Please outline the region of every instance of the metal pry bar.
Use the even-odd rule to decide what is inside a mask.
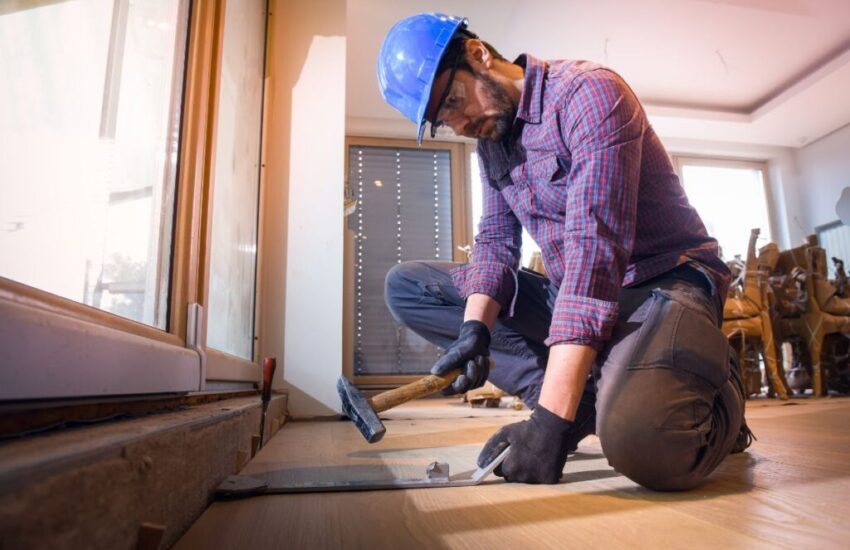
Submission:
[[[371,480],[302,482],[282,485],[269,485],[267,481],[255,477],[234,475],[227,478],[217,487],[215,494],[217,498],[237,498],[267,494],[285,494],[382,490],[473,486],[481,484],[509,454],[509,446],[487,465],[478,469],[469,477],[452,479],[449,474],[449,467],[447,463],[433,462],[426,468],[426,475],[422,478]]]

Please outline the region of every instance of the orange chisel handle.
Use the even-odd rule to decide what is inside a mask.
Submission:
[[[268,357],[263,359],[263,377],[262,396],[262,400],[265,404],[270,400],[271,396],[272,382],[275,370],[276,370],[276,358],[272,357]]]

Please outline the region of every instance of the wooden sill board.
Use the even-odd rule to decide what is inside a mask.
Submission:
[[[797,399],[786,405],[773,401],[751,402],[747,417],[760,440],[746,453],[729,457],[704,486],[686,493],[656,493],[643,489],[609,468],[595,437],[587,438],[566,465],[564,482],[553,487],[497,483],[477,487],[353,493],[266,496],[232,502],[215,502],[176,545],[177,549],[212,548],[582,548],[684,547],[693,548],[750,547],[846,548],[850,527],[846,519],[850,503],[850,399]],[[291,422],[282,429],[241,473],[271,474],[279,479],[353,479],[420,476],[428,462],[438,459],[450,462],[454,474],[472,469],[480,447],[497,428],[529,414],[503,410],[473,409],[450,400],[427,400],[386,412],[387,436],[378,444],[368,445],[348,422]]]
[[[55,431],[0,443],[0,548],[136,548],[139,540],[151,535],[151,529],[140,529],[147,524],[159,524],[162,548],[171,548],[208,506],[215,488],[223,479],[239,470],[250,458],[253,437],[258,431],[262,411],[259,396],[253,395],[197,405],[174,411]],[[274,395],[269,405],[265,432],[269,437],[274,434],[285,412],[288,396]]]

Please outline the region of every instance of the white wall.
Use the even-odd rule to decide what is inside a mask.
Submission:
[[[798,216],[802,225],[808,233],[813,233],[816,226],[832,222],[838,219],[835,207],[843,189],[850,186],[850,124],[811,144],[796,151],[797,178],[796,191],[799,201]]]
[[[799,193],[797,161],[795,150],[790,148],[780,154],[768,160],[769,199],[771,203],[771,212],[774,222],[777,227],[777,243],[783,249],[791,248],[802,244],[810,233],[801,222],[799,209],[802,199]]]
[[[312,0],[308,2],[273,0],[271,8],[268,73],[266,166],[262,228],[263,250],[260,297],[260,355],[278,357],[279,372],[274,387],[286,387],[290,393],[290,412],[297,416],[326,415],[340,411],[335,385],[342,369],[343,214],[346,56],[346,0]]]

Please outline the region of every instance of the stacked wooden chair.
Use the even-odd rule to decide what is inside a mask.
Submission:
[[[750,236],[746,261],[730,292],[724,307],[722,330],[738,353],[745,389],[749,396],[761,394],[762,378],[759,366],[759,355],[764,358],[769,394],[774,394],[783,400],[788,399],[789,390],[779,358],[779,341],[775,338],[773,320],[771,314],[771,300],[770,287],[768,279],[773,268],[768,263],[761,265],[755,251],[759,229],[753,229]]]
[[[847,365],[850,352],[850,299],[840,296],[837,289],[828,279],[825,251],[817,245],[816,238],[810,237],[808,244],[780,253],[776,264],[777,276],[781,281],[776,285],[778,324],[781,340],[795,343],[795,367],[789,375],[792,388],[802,390],[807,384],[809,374],[814,395],[818,396],[827,395],[827,375],[839,391],[845,390],[842,386],[848,379]]]
[[[531,255],[529,262],[528,268],[544,276],[547,276],[547,272],[545,267],[543,263],[541,252],[537,251],[533,251]]]

